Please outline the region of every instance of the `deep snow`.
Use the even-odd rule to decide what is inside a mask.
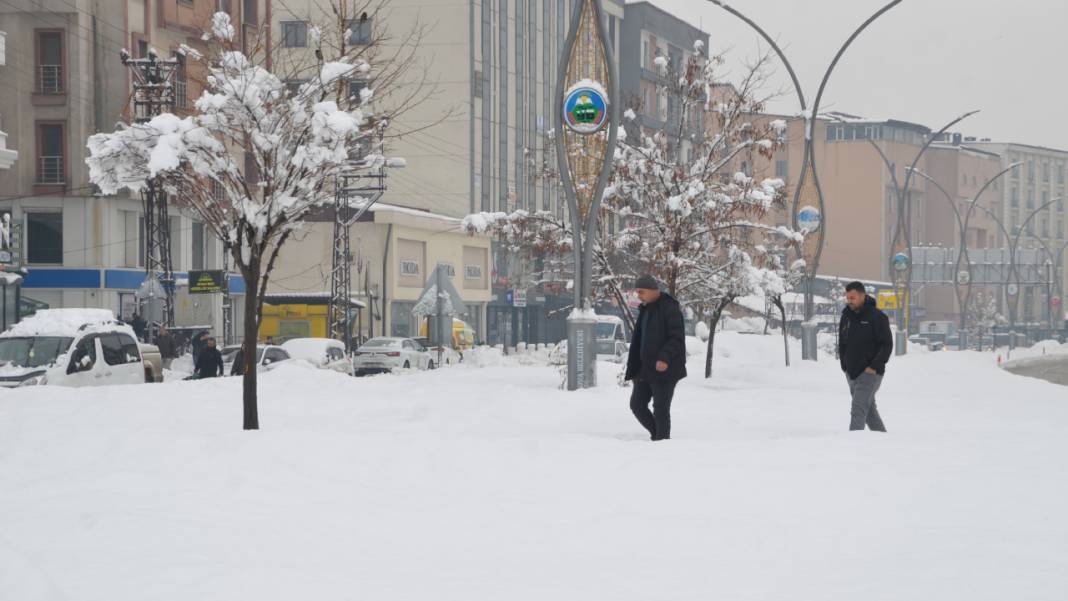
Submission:
[[[1068,485],[1068,395],[1061,387],[999,371],[992,353],[927,353],[892,358],[879,403],[890,434],[849,433],[846,387],[832,357],[813,363],[781,366],[781,337],[718,333],[715,377],[703,381],[703,356],[691,356],[690,377],[677,388],[672,441],[649,443],[628,411],[628,390],[615,385],[618,365],[600,364],[599,389],[570,393],[560,390],[556,367],[522,366],[514,358],[483,357],[482,366],[359,379],[295,364],[262,375],[260,432],[240,432],[239,379],[108,388],[0,390],[0,598],[16,600],[396,599],[443,600],[764,600],[1061,600],[1068,596],[1068,516],[1063,508]]]

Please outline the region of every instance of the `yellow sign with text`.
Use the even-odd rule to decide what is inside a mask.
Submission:
[[[898,301],[897,294],[892,290],[886,290],[882,291],[879,291],[877,297],[877,307],[881,310],[894,310],[898,309]]]

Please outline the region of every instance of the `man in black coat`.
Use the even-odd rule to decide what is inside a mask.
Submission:
[[[874,298],[868,296],[862,283],[854,281],[846,286],[846,298],[847,306],[843,311],[839,327],[838,350],[841,368],[846,375],[852,399],[850,430],[864,430],[866,424],[871,431],[885,432],[886,428],[877,409],[875,395],[881,385],[887,363],[893,350],[893,339],[888,317],[877,308]]]
[[[216,346],[216,340],[208,337],[206,346],[199,353],[195,366],[194,375],[200,378],[212,378],[224,375],[224,365],[221,353]]]
[[[636,280],[635,288],[642,303],[629,350],[625,379],[635,381],[630,403],[633,413],[654,441],[670,439],[670,407],[676,383],[687,375],[685,363],[686,358],[684,320],[680,305],[673,297],[659,289],[659,285],[653,276],[643,275]],[[650,398],[653,403],[653,412],[649,410]]]
[[[130,324],[135,333],[136,337],[142,342],[146,341],[147,323],[141,315],[135,312],[132,317]]]

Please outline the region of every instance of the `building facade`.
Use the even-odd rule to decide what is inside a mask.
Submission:
[[[8,143],[22,151],[21,159],[10,170],[0,171],[0,188],[7,192],[0,200],[0,212],[7,212],[22,229],[22,260],[27,270],[23,284],[24,303],[31,307],[102,307],[128,318],[137,308],[136,291],[144,280],[145,243],[142,199],[123,193],[112,198],[96,195],[88,177],[86,139],[94,133],[112,131],[118,122],[128,120],[132,78],[120,60],[120,50],[127,49],[133,57],[145,57],[152,47],[162,59],[175,56],[180,44],[196,46],[215,9],[228,9],[235,23],[245,23],[242,34],[255,26],[248,22],[262,12],[263,1],[219,2],[212,0],[165,2],[133,0],[99,3],[86,0],[44,0],[25,7],[0,5],[0,29],[6,30],[6,66],[0,68],[0,97]],[[172,263],[180,284],[189,269],[219,268],[222,264],[221,245],[191,216],[172,207],[170,227]],[[179,286],[176,302],[177,325],[209,325],[221,328],[220,298],[189,295]],[[181,66],[176,74],[176,112],[186,111],[200,91],[196,77]],[[240,278],[234,279],[232,289],[238,294],[244,291]]]

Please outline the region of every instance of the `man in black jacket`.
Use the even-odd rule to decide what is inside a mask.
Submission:
[[[161,326],[157,337],[155,343],[160,353],[162,363],[164,368],[170,369],[174,360],[178,355],[178,342],[165,326]]]
[[[224,375],[224,365],[221,353],[216,346],[216,340],[208,337],[206,345],[199,353],[195,366],[194,375],[200,378],[212,378]]]
[[[643,427],[650,432],[652,441],[670,439],[670,407],[676,383],[687,375],[685,363],[686,359],[684,321],[679,303],[667,293],[660,291],[658,282],[652,276],[644,275],[635,280],[635,288],[642,303],[629,351],[625,380],[635,381],[630,403],[632,411]],[[650,398],[653,403],[653,412],[649,410]]]
[[[863,283],[853,281],[846,286],[846,297],[847,307],[843,310],[838,333],[838,351],[841,368],[846,375],[852,397],[850,430],[863,430],[866,424],[871,431],[886,432],[885,427],[876,407],[875,395],[881,384],[887,363],[893,350],[893,338],[887,316],[877,308],[875,300],[866,294]]]

